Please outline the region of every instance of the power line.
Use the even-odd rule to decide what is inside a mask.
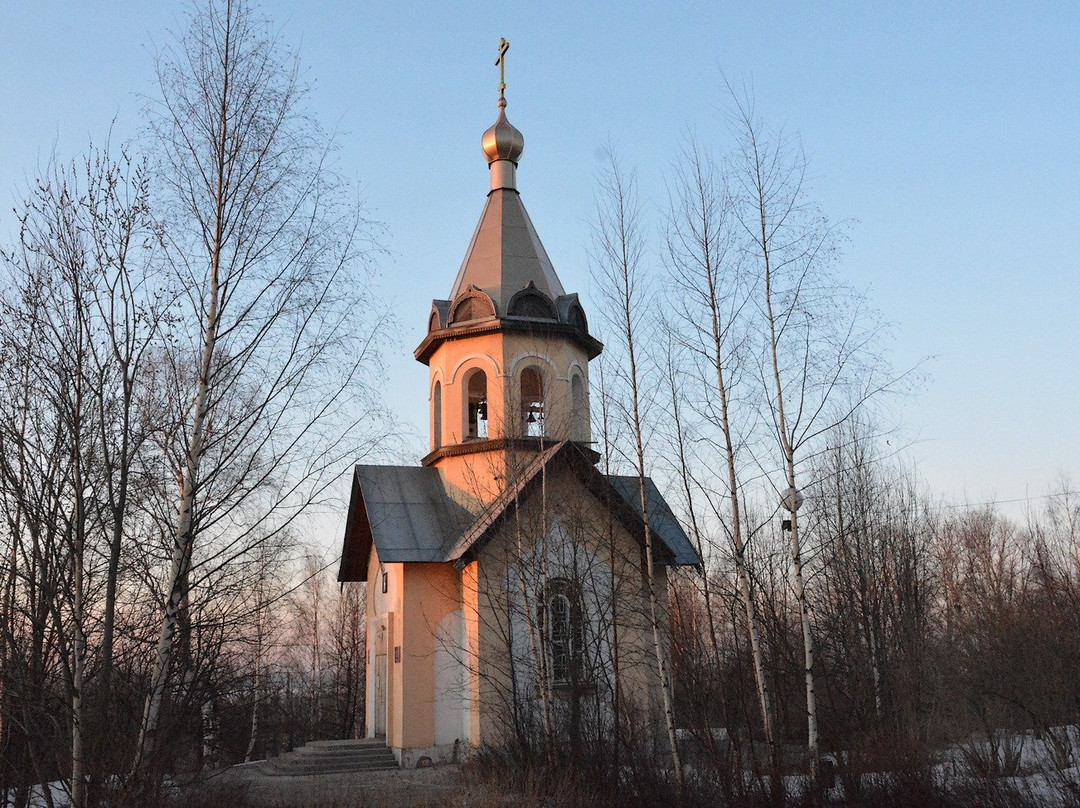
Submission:
[[[1071,490],[1009,499],[998,499],[973,503],[944,503],[933,507],[938,510],[951,509],[974,508],[1030,502],[1040,500],[1046,500],[1061,497],[1075,496],[1080,497],[1080,491]]]

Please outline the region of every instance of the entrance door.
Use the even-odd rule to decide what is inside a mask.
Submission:
[[[384,648],[383,653],[377,653],[375,659],[375,667],[374,722],[376,736],[386,736],[387,692],[387,655]]]
[[[371,689],[368,702],[370,710],[369,717],[368,737],[385,737],[387,732],[388,697],[387,636],[387,620],[385,616],[373,618],[369,626],[370,635],[374,640],[372,647],[372,659],[373,667],[368,684]]]

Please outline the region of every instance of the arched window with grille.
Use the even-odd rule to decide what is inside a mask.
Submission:
[[[467,404],[466,408],[467,420],[466,438],[479,439],[488,437],[487,388],[486,374],[481,370],[477,369],[471,372],[466,381]]]
[[[522,434],[533,437],[543,437],[545,433],[545,408],[543,378],[537,368],[529,366],[522,371],[520,377],[520,399]]]
[[[539,615],[547,658],[547,662],[552,684],[565,685],[584,681],[583,654],[584,639],[583,618],[579,597],[573,584],[565,579],[551,579],[545,587]]]

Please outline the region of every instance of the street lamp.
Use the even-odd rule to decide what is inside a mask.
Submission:
[[[802,493],[796,489],[790,488],[782,494],[780,500],[780,507],[784,510],[788,511],[793,517],[804,501],[804,497]],[[792,527],[792,518],[782,519],[782,529],[786,531],[790,531]]]

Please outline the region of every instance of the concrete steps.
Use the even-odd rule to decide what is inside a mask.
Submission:
[[[281,756],[259,763],[260,772],[270,776],[298,776],[367,771],[385,771],[400,768],[392,752],[381,738],[356,740],[315,741]]]

